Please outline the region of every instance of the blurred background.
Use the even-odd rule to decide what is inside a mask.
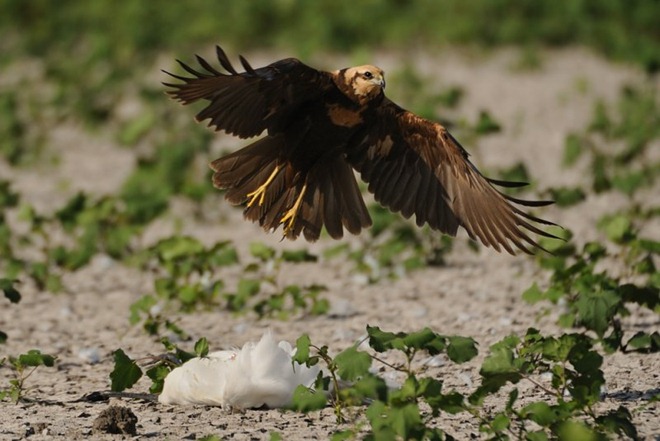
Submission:
[[[527,110],[515,109],[489,92],[510,80],[509,72],[539,72],[548,66],[545,54],[576,47],[613,66],[613,70],[634,72],[641,81],[621,90],[623,74],[595,89],[587,76],[580,77],[580,53],[562,61],[570,72],[569,91],[553,92],[552,103],[566,103],[565,93],[589,98],[586,113],[572,103],[570,111],[582,114],[589,127],[575,133],[557,132],[569,162],[591,153],[593,177],[588,189],[566,188],[545,195],[577,203],[590,191],[602,192],[616,186],[625,194],[654,182],[658,167],[640,159],[642,166],[629,173],[631,160],[640,156],[658,136],[657,72],[660,68],[660,2],[655,0],[483,0],[361,0],[150,1],[52,0],[0,0],[0,184],[6,195],[0,203],[3,208],[25,205],[20,214],[33,235],[48,221],[69,230],[84,219],[94,218],[76,240],[81,241],[75,251],[48,256],[48,262],[71,269],[81,267],[100,249],[116,259],[130,254],[130,238],[169,208],[173,195],[201,204],[211,195],[214,207],[228,205],[217,201],[220,196],[209,184],[206,163],[219,153],[245,144],[228,136],[218,136],[192,121],[193,109],[182,109],[164,97],[162,69],[177,71],[176,58],[191,63],[195,53],[210,55],[215,44],[223,45],[232,60],[245,53],[255,66],[291,55],[323,68],[335,68],[358,62],[386,63],[388,95],[415,112],[440,121],[457,131],[466,146],[474,146],[478,137],[500,132],[504,126],[508,136],[494,139],[490,163],[496,163],[504,149],[519,145],[518,160],[535,159],[534,148],[547,148],[535,131],[542,122],[522,122]],[[500,72],[480,89],[478,62],[504,50],[515,53],[515,63],[492,68]],[[435,88],[437,57],[454,52],[465,56],[451,80]],[[623,140],[627,145],[615,160],[607,159],[590,145],[592,134]],[[529,180],[524,162],[495,173],[503,178]],[[225,216],[198,207],[190,210],[213,221]],[[601,100],[602,91],[614,84],[608,99],[619,100],[610,110]],[[5,257],[14,255],[8,233],[0,245]],[[12,276],[24,260],[15,258],[4,271]],[[97,225],[110,211],[116,216],[105,227]],[[373,207],[377,228],[384,211]],[[510,138],[528,128],[528,138]],[[36,216],[41,209],[61,214]],[[462,99],[471,101],[462,109],[456,107]],[[531,101],[533,111],[542,106]]]

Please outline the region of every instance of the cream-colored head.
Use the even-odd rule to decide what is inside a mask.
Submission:
[[[345,69],[343,72],[344,90],[353,96],[360,104],[364,104],[374,98],[380,95],[385,87],[385,80],[383,70],[375,66],[369,65],[364,65]]]

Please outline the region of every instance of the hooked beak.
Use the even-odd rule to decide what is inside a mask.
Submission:
[[[386,84],[386,82],[383,76],[379,76],[375,78],[372,81],[383,89],[385,88]]]

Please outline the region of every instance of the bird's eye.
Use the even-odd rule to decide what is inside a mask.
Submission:
[[[369,79],[373,78],[373,74],[369,71],[368,71],[364,73],[364,77],[367,79]]]

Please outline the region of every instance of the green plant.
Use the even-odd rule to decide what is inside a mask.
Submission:
[[[652,142],[660,137],[660,108],[657,97],[657,87],[650,84],[623,87],[613,110],[602,101],[596,102],[590,126],[584,133],[574,133],[567,136],[564,151],[564,165],[571,167],[582,157],[586,156],[590,164],[592,180],[592,189],[597,193],[615,189],[631,196],[639,188],[652,185],[660,175],[660,163],[646,160],[645,153]]]
[[[456,392],[442,394],[442,381],[428,377],[420,377],[414,366],[415,357],[421,353],[432,355],[445,353],[450,360],[456,363],[467,362],[477,355],[476,343],[473,339],[457,336],[442,336],[427,328],[412,333],[400,333],[385,332],[376,327],[367,326],[369,347],[376,353],[372,354],[358,350],[359,343],[343,351],[332,358],[327,346],[318,347],[312,344],[306,334],[297,340],[295,361],[312,365],[323,360],[329,373],[327,377],[320,375],[316,385],[317,390],[330,390],[338,422],[345,422],[344,412],[347,406],[359,405],[365,402],[371,402],[365,413],[371,425],[371,432],[367,439],[391,439],[398,436],[404,439],[446,439],[443,431],[429,425],[442,409],[454,413],[458,396]],[[309,411],[325,406],[325,395],[298,386],[293,401],[294,410]],[[407,377],[400,389],[388,390],[384,381],[370,370],[374,360],[390,369],[402,372]],[[402,353],[406,361],[401,364],[393,364],[386,361],[379,355],[390,351]],[[432,415],[422,416],[420,409],[422,403],[431,407]],[[339,379],[351,382],[350,386],[341,387]],[[336,435],[340,439],[351,434],[350,430]]]
[[[339,256],[347,256],[354,265],[354,271],[365,276],[366,280],[370,283],[375,283],[383,278],[397,278],[410,271],[428,266],[444,266],[444,257],[452,249],[452,238],[438,233],[426,228],[420,229],[400,216],[377,204],[371,204],[369,208],[373,223],[372,227],[366,232],[368,236],[358,247],[353,248],[346,244],[342,244],[326,249],[323,255],[327,258],[335,258]]]
[[[111,383],[111,390],[117,392],[121,392],[132,387],[146,374],[148,378],[152,381],[150,388],[150,393],[158,393],[162,391],[164,380],[169,372],[176,367],[195,357],[204,357],[208,354],[209,346],[206,338],[202,337],[196,341],[194,348],[194,352],[188,352],[181,349],[166,338],[162,338],[161,342],[165,348],[165,353],[155,357],[151,356],[135,360],[128,357],[122,349],[118,349],[113,352],[114,364],[114,368],[110,375]],[[139,364],[144,363],[148,368],[145,373]]]
[[[38,350],[34,349],[15,357],[0,360],[0,366],[8,362],[13,372],[13,378],[9,380],[9,386],[4,388],[0,389],[0,401],[8,398],[15,403],[26,399],[25,396],[28,390],[25,386],[26,382],[39,366],[51,367],[55,364],[56,357],[48,354],[43,354]]]

